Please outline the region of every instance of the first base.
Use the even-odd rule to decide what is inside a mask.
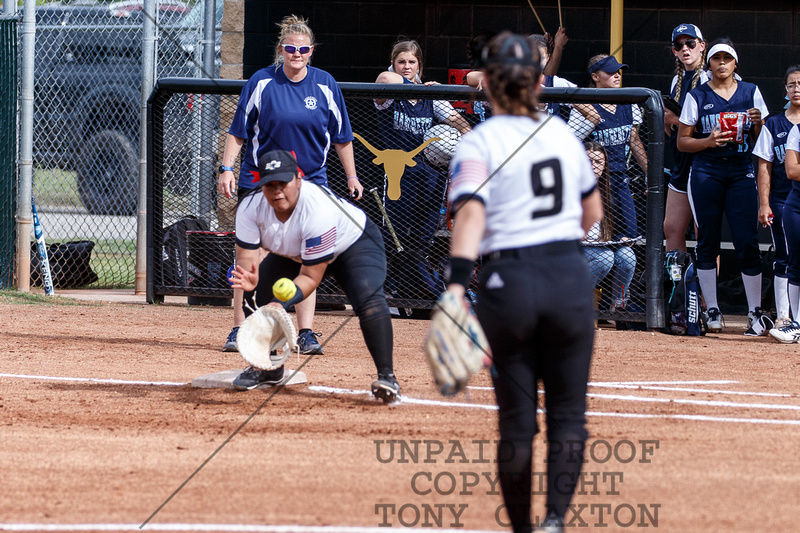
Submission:
[[[233,389],[232,381],[241,373],[246,369],[234,369],[210,374],[194,378],[191,383],[193,387],[200,388],[220,388]],[[295,372],[293,369],[285,368],[284,375],[284,380],[280,384],[288,386],[307,383],[307,377],[304,372],[300,371]],[[258,389],[270,388],[276,385],[266,385]]]

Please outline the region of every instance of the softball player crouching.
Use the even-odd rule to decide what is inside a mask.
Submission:
[[[303,180],[299,174],[296,160],[290,152],[275,150],[262,155],[258,162],[260,177],[253,192],[240,200],[236,216],[236,248],[237,266],[231,277],[232,287],[244,290],[244,300],[253,308],[265,305],[283,305],[287,308],[302,300],[316,289],[326,272],[333,275],[343,289],[359,319],[365,342],[377,368],[378,379],[372,383],[372,394],[388,403],[397,398],[400,388],[393,371],[393,333],[390,314],[383,288],[386,272],[386,257],[380,230],[362,211],[325,188]],[[282,367],[268,371],[250,367],[234,380],[233,387],[243,390],[280,382],[285,371]],[[295,296],[283,304],[273,302],[272,286],[279,278],[291,278],[298,289]],[[259,247],[270,252],[259,265]],[[245,315],[253,312],[245,306]]]

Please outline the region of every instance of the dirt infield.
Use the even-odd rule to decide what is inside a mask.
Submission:
[[[346,312],[322,313],[316,321],[327,352],[310,360],[304,367],[310,382],[272,394],[267,390],[245,392],[193,388],[187,384],[196,376],[244,366],[239,354],[223,354],[219,349],[229,329],[230,309],[83,303],[76,305],[0,305],[2,316],[0,379],[0,529],[111,530],[163,530],[206,530],[339,532],[342,525],[357,530],[410,527],[503,530],[504,517],[493,464],[497,434],[490,380],[485,372],[473,381],[469,395],[443,400],[434,389],[419,347],[427,321],[395,321],[395,362],[405,401],[386,407],[366,394],[375,373],[355,319]],[[598,331],[589,400],[589,453],[570,518],[575,530],[739,531],[795,531],[799,504],[794,491],[800,482],[796,445],[800,438],[800,398],[797,393],[798,347],[742,336],[743,328],[730,319],[725,333],[704,338],[678,338],[650,332]],[[537,471],[544,472],[542,436],[535,441]],[[539,513],[544,496],[533,495]]]

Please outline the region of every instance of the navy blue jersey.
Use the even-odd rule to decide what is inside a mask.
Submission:
[[[433,126],[434,122],[444,122],[456,111],[449,102],[421,99],[416,101],[387,99],[381,104],[375,104],[378,114],[378,124],[383,137],[384,149],[400,149],[406,151],[412,151],[419,147],[424,141],[425,133]],[[410,80],[404,79],[403,83],[412,84]]]
[[[638,106],[626,105],[616,105],[613,113],[609,111],[601,104],[591,104],[602,118],[596,126],[575,109],[571,111],[568,124],[570,128],[579,139],[587,138],[600,144],[605,148],[610,172],[621,175],[625,172],[627,165],[627,156],[630,150],[630,143],[633,127],[641,123],[641,112]]]
[[[762,117],[768,116],[768,110],[758,87],[754,84],[742,81],[738,81],[736,90],[728,101],[715,92],[706,83],[692,90],[685,100],[680,119],[681,123],[694,127],[693,138],[707,138],[715,128],[719,128],[720,122],[720,114],[724,112],[745,112],[749,109],[754,108],[760,109]],[[748,158],[753,145],[749,140],[746,135],[742,144],[730,142],[720,147],[708,148],[701,152],[704,157],[735,157]]]
[[[691,154],[677,150],[677,131],[667,137],[667,143],[671,150],[673,161],[673,165],[671,171],[673,178],[683,184],[681,190],[685,189],[685,183],[688,176],[691,165],[692,158]],[[684,105],[687,96],[691,90],[695,71],[685,71],[682,79],[680,95],[676,100],[680,106]],[[673,79],[670,92],[670,97],[675,99],[678,87],[677,82],[677,74]],[[708,76],[705,72],[701,72],[698,85],[708,82]]]
[[[772,162],[772,174],[770,188],[770,195],[781,195],[784,199],[792,187],[792,182],[787,178],[785,166],[786,144],[789,132],[795,125],[786,118],[785,112],[769,117],[765,122],[752,154],[766,161]]]
[[[330,74],[308,65],[306,78],[299,82],[292,82],[286,76],[281,65],[274,65],[258,71],[250,78],[243,88],[229,133],[241,139],[248,139],[239,179],[239,187],[252,188],[253,179],[258,175],[257,157],[269,151],[278,149],[293,152],[306,179],[318,178],[327,181],[326,165],[328,153],[333,143],[346,143],[354,140],[341,89]]]
[[[610,171],[615,172],[624,172],[626,168],[626,160],[630,145],[631,133],[634,125],[632,105],[617,105],[614,113],[610,113],[601,105],[595,104],[594,107],[601,116],[601,121],[595,128],[590,138],[605,147]]]

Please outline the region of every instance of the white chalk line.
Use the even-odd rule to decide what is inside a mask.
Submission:
[[[586,416],[653,419],[664,419],[687,420],[721,422],[759,424],[800,425],[800,420],[777,420],[773,419],[721,417],[705,415],[657,414],[648,414],[605,412],[587,412]],[[468,408],[490,410],[497,410],[497,406],[489,404],[454,402],[411,398],[401,395],[394,405],[403,404],[411,404]],[[767,404],[738,404],[734,402],[708,402],[702,405],[742,407],[769,409],[789,409],[800,410],[800,406],[777,405]],[[335,394],[360,395],[370,395],[369,391],[321,386],[308,386],[310,390]],[[649,402],[678,403],[692,403],[695,401],[681,401],[666,399],[643,398],[632,396],[620,396],[622,400]],[[600,395],[604,396],[618,396],[620,395]],[[545,412],[539,408],[538,413]]]
[[[92,531],[192,531],[248,532],[261,533],[384,533],[388,531],[408,531],[409,528],[342,526],[261,525],[185,523],[149,523],[142,528],[140,524],[116,524],[110,523],[88,524],[68,524],[0,523],[0,531],[54,531],[69,532]],[[497,533],[497,531],[486,530],[442,529],[436,528],[436,533]]]
[[[761,404],[661,398],[645,398],[636,396],[587,393],[587,396],[605,399],[651,403],[669,403],[738,408],[773,410],[800,410],[800,406],[781,404]],[[755,419],[708,416],[704,415],[655,415],[624,413],[587,412],[588,416],[654,418],[664,418],[711,421],[797,425],[800,421],[792,420]],[[0,373],[0,377],[95,383],[164,386],[184,386],[188,383],[144,381],[92,378],[81,378]],[[497,405],[462,402],[450,402],[401,396],[399,401],[391,405],[397,406],[404,404],[467,408],[489,410],[497,410]],[[371,396],[371,391],[321,386],[308,386],[309,390],[326,393]],[[719,381],[716,383],[737,383],[734,381]],[[617,382],[617,384],[633,384],[633,382]],[[707,381],[693,383],[711,383]]]
[[[673,392],[685,392],[709,394],[718,394],[748,396],[775,397],[785,397],[785,398],[798,397],[794,394],[786,393],[755,392],[712,389],[681,387],[655,386],[639,384],[631,384],[620,382],[590,382],[587,386],[601,388],[627,389],[634,390],[647,390]],[[704,382],[684,382],[688,384],[694,383],[701,384],[724,384],[739,383],[734,381],[708,381]],[[493,387],[486,387],[470,386],[466,388],[477,390],[493,390]],[[540,389],[539,393],[544,393]]]
[[[83,382],[110,384],[139,385],[160,386],[184,386],[190,383],[186,383],[159,381],[141,381],[113,379],[89,378],[64,377],[54,376],[29,375],[17,374],[0,373],[0,377],[7,377],[21,379],[32,379],[39,380],[60,381]]]
[[[698,400],[667,398],[648,398],[636,396],[593,393],[587,393],[587,397],[625,401],[632,401],[650,403],[671,403],[720,407],[732,407],[750,409],[759,409],[796,410],[800,410],[800,405],[774,404],[741,403],[709,400]]]

